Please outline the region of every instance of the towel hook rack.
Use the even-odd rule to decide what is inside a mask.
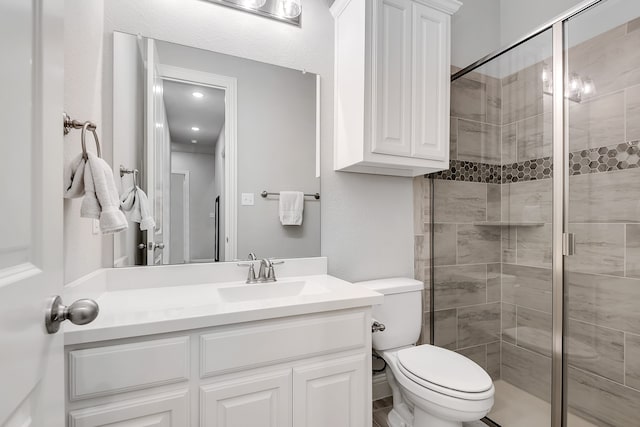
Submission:
[[[101,149],[99,139],[96,131],[97,125],[89,121],[84,122],[84,123],[73,119],[65,112],[63,115],[63,131],[65,136],[73,129],[82,129],[81,138],[82,150],[84,159],[87,160],[88,158],[86,147],[86,133],[88,129],[93,135],[96,146],[97,156],[101,158]]]

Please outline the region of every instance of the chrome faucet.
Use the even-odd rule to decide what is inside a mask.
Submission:
[[[273,282],[277,281],[275,274],[274,265],[283,264],[285,261],[275,261],[271,259],[265,258],[261,260],[259,273],[257,281],[260,283]]]
[[[248,254],[248,258],[246,261],[238,262],[237,265],[240,266],[249,266],[248,275],[246,281],[247,284],[253,284],[258,283],[258,279],[256,277],[255,271],[254,264],[257,260],[256,255],[252,252]]]

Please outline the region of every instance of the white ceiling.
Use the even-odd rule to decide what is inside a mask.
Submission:
[[[198,145],[214,146],[217,140],[225,120],[225,94],[224,90],[168,80],[163,80],[163,94],[171,142],[175,144],[192,144],[192,140],[196,139]],[[197,98],[193,96],[194,91],[204,94],[203,98]],[[200,130],[196,132],[191,129],[197,126]]]

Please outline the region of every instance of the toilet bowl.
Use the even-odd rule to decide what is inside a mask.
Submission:
[[[384,331],[375,332],[373,336],[373,348],[387,362],[386,375],[393,394],[393,408],[387,417],[390,427],[461,427],[463,422],[476,421],[487,415],[493,406],[495,390],[491,378],[479,365],[462,355],[446,349],[430,345],[413,345],[418,339],[421,326],[421,294],[423,283],[410,279],[394,278],[359,283],[385,295],[384,304],[373,307],[373,316],[377,322],[385,325]]]

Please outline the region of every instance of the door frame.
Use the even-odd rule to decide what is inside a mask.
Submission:
[[[158,67],[160,75],[163,79],[186,83],[212,87],[225,91],[225,172],[225,192],[224,196],[225,202],[225,228],[224,233],[225,255],[225,261],[229,261],[237,258],[237,79],[233,77],[220,75],[191,69],[159,64]]]
[[[190,195],[190,171],[186,170],[175,170],[170,173],[184,176],[183,187],[183,250],[185,264],[186,263],[190,263]]]

